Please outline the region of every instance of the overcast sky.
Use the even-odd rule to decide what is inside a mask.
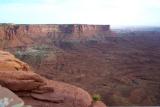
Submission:
[[[85,24],[109,24],[115,26],[123,25],[124,26],[137,25],[158,26],[160,25],[160,0],[0,0],[0,23],[11,23],[32,24]]]

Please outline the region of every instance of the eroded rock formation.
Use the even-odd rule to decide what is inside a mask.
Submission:
[[[91,96],[87,92],[82,89],[65,83],[54,81],[49,80],[35,73],[31,70],[27,64],[19,60],[9,53],[8,52],[0,51],[0,85],[9,89],[16,93],[21,98],[23,99],[25,103],[33,106],[34,107],[41,107],[39,106],[46,107],[90,107],[92,104],[92,100]],[[96,103],[92,105],[95,107],[105,107],[105,105]]]
[[[83,40],[84,41],[90,39],[98,39],[103,40],[104,38],[104,36],[109,36],[110,32],[110,26],[108,25],[91,25],[69,24],[65,24],[57,25],[53,24],[39,25],[41,24],[33,25],[26,25],[8,24],[1,24],[0,27],[0,47],[3,48],[14,47],[21,46],[25,46],[37,43],[43,44],[41,43],[54,43],[55,41],[57,42],[65,40],[79,41]]]

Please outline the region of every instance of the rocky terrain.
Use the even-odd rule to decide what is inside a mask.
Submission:
[[[112,32],[109,27],[110,26],[100,25],[96,26],[92,25],[7,25],[9,27],[4,27],[4,25],[1,25],[0,35],[1,41],[0,47],[4,50],[9,51],[25,62],[27,62],[31,67],[30,69],[34,71],[38,74],[52,80],[60,81],[74,85],[82,88],[88,91],[91,95],[98,94],[102,97],[102,99],[107,105],[116,106],[120,105],[123,106],[128,105],[126,106],[136,105],[151,106],[160,105],[159,98],[160,100],[160,65],[160,43],[159,45],[160,37],[160,32],[152,30],[150,31],[141,29],[140,31],[122,31],[124,32],[113,30]],[[15,28],[15,26],[20,26],[17,28],[19,29],[12,31],[16,33],[6,33],[10,31],[4,29],[8,29]],[[26,28],[28,26],[27,31],[23,31],[22,28]],[[9,36],[10,34],[15,36]]]
[[[17,107],[17,106],[20,107],[24,106],[24,103],[30,105],[34,107],[85,107],[106,107],[102,102],[98,101],[96,102],[92,101],[92,100],[91,96],[87,92],[82,89],[65,83],[49,80],[37,74],[32,71],[31,70],[27,64],[19,60],[9,53],[8,52],[0,51],[0,85],[4,87],[0,87],[0,105],[3,107],[2,103],[3,105],[4,103],[4,107],[12,107],[13,105]],[[18,96],[14,95],[15,92]],[[13,91],[14,93],[10,92]],[[2,88],[5,87],[7,88]]]

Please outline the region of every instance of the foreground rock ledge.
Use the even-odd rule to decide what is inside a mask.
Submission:
[[[31,71],[31,70],[27,64],[19,60],[9,53],[8,52],[0,51],[0,85],[9,89],[15,93],[12,93],[16,96],[16,93],[19,97],[14,97],[17,102],[23,103],[24,100],[25,104],[30,105],[34,107],[107,107],[101,102],[99,102],[93,103],[91,96],[87,92],[82,89],[75,86],[60,82],[56,81],[49,80]],[[6,94],[3,96],[9,97],[10,95],[11,94],[6,95]],[[0,92],[3,91],[1,87]]]

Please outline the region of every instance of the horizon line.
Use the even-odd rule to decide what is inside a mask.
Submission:
[[[106,26],[104,25],[109,26],[112,28],[122,28],[135,27],[160,27],[160,25],[119,25],[105,24],[93,24],[81,23],[83,24],[79,23],[0,23],[0,25],[3,24],[19,25],[98,25],[96,26],[101,25]]]

